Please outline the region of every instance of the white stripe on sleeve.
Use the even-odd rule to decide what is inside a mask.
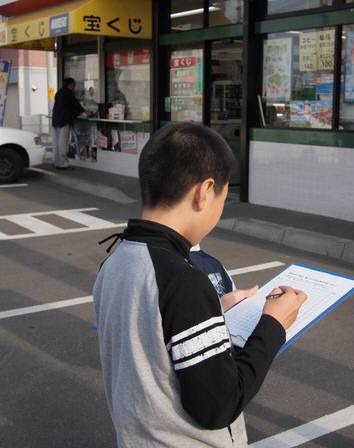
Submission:
[[[212,349],[187,361],[175,364],[174,367],[175,370],[181,370],[199,363],[204,361],[209,358],[226,351],[231,347],[230,342],[225,342],[222,346]]]
[[[220,323],[224,323],[224,317],[222,316],[218,316],[209,319],[185,330],[178,334],[173,336],[172,337],[170,341],[167,345],[167,347],[170,347],[170,345],[182,339],[189,337],[198,332],[215,324]]]
[[[212,328],[192,338],[191,338],[172,346],[172,357],[173,361],[177,361],[190,356],[195,355],[198,353],[226,340],[229,340],[229,336],[228,331],[225,325],[221,325]]]

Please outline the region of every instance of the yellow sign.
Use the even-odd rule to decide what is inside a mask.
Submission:
[[[151,0],[124,0],[111,2],[111,0],[93,0],[76,9],[72,14],[73,24],[73,32],[83,34],[96,34],[104,36],[139,38],[151,38],[152,32]]]
[[[53,87],[49,87],[48,92],[48,99],[50,100],[54,100],[55,98],[55,88]]]
[[[20,47],[24,46],[28,47],[29,42],[45,40],[45,46],[54,47],[54,37],[70,34],[82,34],[98,36],[127,37],[132,38],[149,39],[152,35],[152,10],[151,0],[105,0],[87,0],[85,1],[77,1],[54,8],[45,9],[36,13],[17,17],[9,20],[0,28],[0,46]]]
[[[27,22],[18,23],[13,25],[9,22],[7,28],[7,40],[8,44],[16,44],[20,42],[23,42],[35,40],[39,40],[43,38],[49,37],[49,18],[46,17],[38,19]]]

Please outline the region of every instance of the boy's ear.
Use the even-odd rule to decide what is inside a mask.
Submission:
[[[214,179],[210,178],[209,178],[205,180],[204,181],[197,184],[194,189],[193,202],[193,207],[196,211],[200,211],[203,210],[208,201],[210,194],[214,193],[214,187],[215,183]]]

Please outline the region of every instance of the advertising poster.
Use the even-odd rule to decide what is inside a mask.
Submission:
[[[345,58],[345,67],[344,88],[344,102],[349,103],[354,103],[354,31],[347,32]]]
[[[301,32],[299,39],[299,68],[301,72],[317,71],[317,32]]]
[[[128,131],[120,131],[119,134],[120,134],[120,138],[121,152],[132,154],[137,154],[138,149],[137,142],[137,134],[136,132]]]
[[[318,44],[318,58],[317,62],[319,71],[333,71],[334,67],[334,59],[335,37],[335,29],[330,30],[322,31],[317,32]]]
[[[289,101],[291,98],[291,71],[292,49],[292,38],[281,38],[279,39],[270,39],[264,43],[263,79],[263,98],[267,101]]]
[[[7,92],[10,73],[10,68],[11,64],[10,61],[6,60],[0,60],[0,126],[3,126],[5,113],[5,109],[7,96]]]
[[[329,101],[290,101],[290,123],[291,127],[318,128],[327,129],[331,128],[332,114],[332,103]]]
[[[202,58],[197,55],[184,55],[179,53],[172,55],[170,62],[170,93],[171,97],[170,101],[171,121],[187,121],[202,122],[202,107],[203,85],[203,63]]]

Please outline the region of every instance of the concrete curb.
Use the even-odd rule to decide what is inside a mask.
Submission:
[[[230,218],[219,221],[218,227],[223,229],[230,230],[237,233],[281,244],[288,247],[291,247],[315,254],[329,257],[354,264],[354,240],[343,239],[329,235],[314,232],[255,219],[251,218]]]
[[[139,202],[136,199],[132,198],[127,195],[122,191],[117,188],[108,186],[103,184],[93,184],[92,182],[67,176],[62,176],[59,174],[53,173],[49,173],[52,175],[48,175],[47,179],[52,182],[78,191],[91,194],[95,196],[110,200],[118,203],[122,205],[126,205],[135,203]]]

